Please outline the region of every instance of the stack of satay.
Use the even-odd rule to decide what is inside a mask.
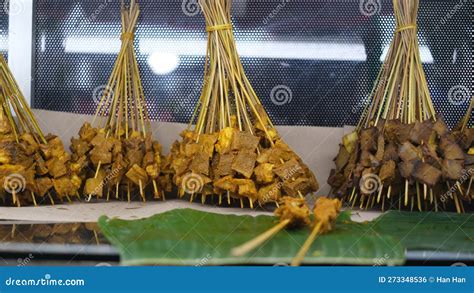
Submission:
[[[465,196],[468,201],[472,201],[474,198],[474,192],[472,186],[474,175],[474,128],[472,128],[472,112],[474,108],[474,96],[470,102],[469,108],[459,124],[454,130],[454,134],[465,153],[465,174],[461,181],[462,185],[465,190]]]
[[[53,204],[57,201],[70,200],[72,196],[77,196],[82,182],[71,166],[70,155],[66,153],[62,141],[56,136],[50,135],[44,136],[37,122],[17,84],[3,56],[0,55],[0,98],[1,102],[0,117],[0,181],[3,185],[0,189],[0,196],[4,205],[13,205],[17,206],[47,203]]]
[[[220,205],[224,199],[229,205],[235,200],[242,207],[247,205],[252,208],[257,204],[277,203],[282,196],[302,197],[317,190],[318,184],[314,175],[302,161],[279,136],[245,74],[236,47],[231,20],[231,0],[199,0],[206,21],[208,36],[208,44],[203,89],[193,117],[187,130],[182,133],[182,140],[173,145],[171,153],[167,159],[167,167],[174,172],[174,183],[179,187],[179,196],[184,197],[187,193],[192,201],[200,196],[203,203],[210,197],[215,195]]]
[[[464,153],[442,119],[437,115],[433,106],[421,60],[416,24],[419,0],[401,0],[393,2],[397,27],[387,56],[370,97],[370,101],[356,130],[345,136],[338,155],[335,160],[336,166],[328,180],[334,194],[342,198],[351,205],[363,208],[379,207],[383,210],[387,208],[429,210],[454,210],[460,213],[464,211],[463,200],[466,197],[459,181],[464,176]]]
[[[121,199],[125,198],[129,201],[136,198],[146,201],[146,190],[150,189],[155,199],[164,198],[166,189],[171,189],[169,177],[161,174],[161,145],[157,142],[152,140],[152,134],[134,46],[134,35],[140,11],[138,4],[133,0],[127,8],[122,1],[121,17],[122,21],[121,49],[108,82],[103,91],[92,125],[88,123],[84,124],[79,133],[79,137],[71,139],[71,146],[74,169],[85,182],[83,192],[89,200],[93,197],[110,199],[111,198]]]

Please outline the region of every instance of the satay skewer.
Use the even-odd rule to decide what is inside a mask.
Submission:
[[[342,202],[338,199],[330,199],[326,197],[320,197],[316,202],[313,210],[314,216],[314,226],[310,235],[301,248],[296,256],[292,261],[291,266],[299,266],[303,260],[308,251],[312,244],[316,239],[319,234],[330,232],[333,228],[335,222],[340,212],[342,206]]]
[[[231,250],[231,254],[236,257],[243,256],[260,246],[279,232],[286,228],[295,228],[310,225],[310,210],[304,199],[288,197],[283,197],[280,203],[280,207],[276,209],[275,214],[280,219],[279,223],[255,238]]]

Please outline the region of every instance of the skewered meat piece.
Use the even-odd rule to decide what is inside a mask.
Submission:
[[[273,170],[274,166],[273,164],[265,163],[264,164],[260,164],[256,167],[254,171],[256,178],[257,182],[267,184],[265,183],[270,183],[274,181],[274,174]]]
[[[311,192],[312,188],[311,183],[309,179],[304,177],[299,177],[301,178],[293,179],[295,180],[290,179],[283,182],[283,189],[287,195],[294,197],[295,197],[299,196],[300,192],[302,194],[307,194]]]
[[[351,156],[351,155],[342,144],[340,147],[340,148],[339,152],[337,156],[334,160],[336,166],[336,170],[340,171],[341,170],[347,165]]]
[[[375,160],[378,162],[380,162],[384,160],[385,152],[385,139],[383,135],[378,135],[377,142],[377,150],[375,156]]]
[[[103,178],[89,178],[91,179],[87,179],[85,185],[84,190],[84,194],[87,195],[94,196],[103,197],[103,191],[104,183]]]
[[[464,153],[460,147],[456,143],[453,137],[448,136],[450,135],[446,135],[440,138],[439,147],[441,152],[444,159],[451,160],[464,160]]]
[[[285,162],[297,157],[296,156],[295,153],[289,148],[287,144],[280,140],[275,143],[274,147],[267,149],[264,150],[257,159],[257,163],[262,163],[281,164],[282,159]]]
[[[50,175],[54,178],[58,178],[63,176],[67,174],[68,173],[68,169],[65,162],[53,157],[54,158],[52,158],[46,162],[46,165]]]
[[[65,177],[60,178],[56,179],[53,179],[53,182],[54,188],[57,194],[60,198],[75,195],[78,191],[78,190],[71,180],[71,179],[65,176]]]
[[[214,181],[214,187],[220,190],[232,192],[230,193],[237,193],[238,189],[238,186],[232,176],[227,176]],[[220,193],[219,191],[216,193]]]
[[[126,154],[125,158],[127,162],[128,161],[130,166],[137,165],[141,165],[142,162],[145,154],[144,154],[143,150],[139,147],[128,148],[127,146],[126,150]]]
[[[401,123],[401,121],[397,119],[393,120],[390,120],[386,121],[385,126],[385,137],[388,142],[393,142],[397,144],[402,144],[409,140],[411,131],[414,126],[413,124],[405,124]]]
[[[392,160],[384,162],[380,169],[379,176],[380,180],[385,183],[386,182],[390,184],[395,178],[396,174],[396,163]]]
[[[231,146],[234,134],[236,131],[234,128],[228,127],[220,131],[218,135],[218,140],[215,146],[216,151],[221,154],[227,153],[231,150]]]
[[[248,150],[244,149],[239,152],[235,158],[232,164],[232,170],[236,171],[238,173],[242,174],[245,178],[249,179],[252,175],[254,171],[257,155],[254,150]]]
[[[302,167],[298,161],[294,158],[281,165],[274,168],[274,173],[283,181],[285,181],[292,178],[296,178],[305,175],[304,171]]]
[[[93,128],[89,123],[85,123],[81,128],[79,132],[80,139],[86,142],[90,143],[94,138],[97,134],[97,129]]]
[[[232,153],[227,153],[225,154],[216,154],[215,161],[217,162],[214,168],[213,167],[214,172],[214,176],[218,178],[220,177],[224,177],[230,175],[234,175],[234,171],[232,169],[232,165],[236,156]]]
[[[153,179],[157,179],[160,175],[160,168],[159,164],[155,163],[146,166],[145,170],[148,176]]]
[[[14,158],[16,157],[18,150],[17,144],[14,142],[10,142],[0,141],[0,164],[10,164],[14,162]]]
[[[361,150],[363,151],[372,152],[376,151],[377,147],[377,145],[378,129],[374,127],[370,127],[361,131],[360,136],[360,140]]]
[[[353,152],[357,146],[359,146],[358,140],[359,142],[359,137],[357,132],[353,132],[349,134],[348,134],[343,137],[343,145],[345,148],[349,153],[353,153]]]
[[[12,132],[12,128],[10,122],[6,116],[6,115],[2,110],[2,113],[0,113],[0,134],[3,135],[11,134]]]
[[[286,196],[280,199],[280,207],[275,210],[275,215],[280,218],[281,222],[286,220],[290,221],[289,227],[294,228],[310,225],[311,221],[310,220],[310,210],[306,203],[304,199],[296,198]]]
[[[380,163],[373,154],[368,151],[362,151],[361,154],[360,161],[363,166],[368,168],[371,167],[377,167],[381,164]]]
[[[341,201],[337,199],[330,199],[326,197],[321,197],[317,199],[313,212],[314,214],[314,221],[315,225],[322,223],[319,232],[322,233],[326,233],[332,230],[333,225],[337,218],[339,214],[342,207]]]
[[[20,141],[28,143],[27,144],[27,145],[32,147],[33,151],[37,151],[39,149],[39,145],[36,141],[33,135],[29,133],[24,133],[24,134],[20,136]],[[61,144],[62,146],[62,143]]]
[[[433,123],[433,129],[437,134],[437,135],[441,137],[447,134],[449,131],[448,127],[445,122],[442,118],[438,116],[436,122]]]
[[[391,142],[386,145],[383,160],[385,161],[392,160],[397,162],[398,160],[399,162],[398,148],[396,144]]]
[[[399,170],[400,174],[403,178],[410,179],[414,171],[415,166],[415,162],[414,161],[410,161],[408,162],[400,162],[398,165]]]
[[[254,181],[253,181],[249,179],[234,179],[234,182],[237,184],[238,188],[238,192],[239,196],[248,198],[252,200],[253,203],[257,200],[258,196],[257,188],[256,187]]]
[[[86,154],[90,151],[91,148],[89,143],[87,141],[80,139],[72,138],[71,141],[71,145],[70,147],[72,152],[78,156],[80,157]]]
[[[36,183],[35,194],[41,197],[44,197],[48,191],[50,191],[53,187],[53,182],[50,178],[44,177],[43,177],[35,180]]]
[[[208,176],[209,176],[210,172],[210,170],[209,157],[207,153],[201,152],[197,152],[199,153],[195,154],[190,166],[190,170],[194,173],[201,174]]]
[[[259,144],[260,140],[260,138],[251,134],[252,133],[244,132],[236,132],[234,135],[232,142],[232,150],[240,151],[241,150],[245,150],[254,152]]]
[[[414,178],[422,183],[427,185],[431,187],[434,186],[439,182],[441,178],[442,172],[436,168],[428,164],[421,162],[417,162],[415,165],[413,176]]]
[[[146,171],[144,170],[139,166],[135,164],[130,169],[126,174],[126,177],[136,185],[138,186],[142,184],[144,185],[148,182],[148,178],[149,179]]]
[[[46,163],[42,157],[39,153],[35,153],[33,156],[36,164],[36,173],[41,176],[45,175],[49,173],[48,167],[47,167]]]
[[[218,135],[214,134],[201,134],[199,137],[199,143],[200,151],[201,151],[207,154],[210,159],[213,155],[215,149],[215,145],[217,141],[218,137]]]
[[[89,153],[90,159],[94,166],[98,166],[100,162],[100,164],[110,164],[112,161],[112,155],[110,147],[109,149],[104,143],[103,145],[99,145],[93,148]]]
[[[422,142],[426,143],[431,140],[432,136],[437,134],[433,130],[433,123],[431,120],[427,120],[422,122],[417,121],[411,130],[410,135],[410,141],[415,144],[419,146]]]
[[[260,205],[262,205],[273,202],[277,202],[281,196],[280,184],[279,183],[275,183],[270,185],[262,187],[258,192],[258,201]]]
[[[444,179],[459,180],[463,175],[464,168],[463,163],[463,161],[455,160],[449,160],[445,159],[442,163],[442,171],[443,177]]]
[[[402,161],[408,162],[416,160],[420,160],[422,157],[419,149],[409,142],[405,142],[400,146],[398,154]]]
[[[142,165],[146,167],[147,166],[153,164],[155,161],[155,155],[153,151],[147,151],[143,159]]]

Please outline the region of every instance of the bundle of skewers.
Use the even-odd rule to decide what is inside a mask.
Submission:
[[[474,97],[472,97],[469,106],[465,115],[462,119],[459,124],[454,130],[454,134],[465,153],[465,169],[466,173],[461,180],[465,196],[470,203],[474,198],[474,192],[472,186],[474,175],[474,128],[472,128],[472,112],[474,109]]]
[[[311,171],[280,137],[246,76],[236,47],[231,20],[231,0],[199,0],[206,21],[208,36],[208,44],[203,87],[202,92],[189,126],[182,134],[182,141],[174,143],[166,164],[174,173],[174,182],[178,188],[180,198],[189,195],[191,202],[200,196],[202,203],[215,194],[219,204],[225,201],[231,206],[235,200],[243,208],[247,203],[251,209],[257,204],[278,203],[283,195],[301,198],[319,188],[315,177]]]
[[[81,129],[78,138],[72,138],[71,143],[72,156],[75,169],[85,182],[83,193],[89,200],[93,197],[111,199],[109,198],[133,200],[137,198],[146,201],[148,194],[152,194],[155,199],[165,199],[165,190],[171,188],[169,177],[161,174],[162,148],[158,142],[152,140],[152,132],[134,46],[134,37],[137,23],[140,12],[139,5],[133,0],[127,8],[122,0],[121,16],[122,22],[121,48],[110,77],[101,97],[92,124],[85,123]]]
[[[455,210],[459,213],[464,212],[463,201],[465,194],[459,181],[465,172],[464,167],[464,153],[442,119],[437,114],[433,106],[421,60],[417,31],[417,19],[419,0],[394,0],[393,4],[397,27],[389,50],[370,97],[370,101],[355,131],[345,136],[335,161],[336,165],[328,181],[332,188],[332,193],[348,202],[352,207],[369,208],[376,207],[383,210],[387,208],[427,210]]]
[[[291,263],[292,266],[299,266],[303,261],[305,256],[316,239],[318,235],[329,233],[335,228],[335,222],[340,212],[342,205],[341,201],[337,199],[330,199],[326,197],[321,197],[317,199],[313,209],[313,219],[312,221],[310,209],[304,199],[286,197],[281,198],[280,206],[275,210],[275,214],[279,219],[279,223],[273,227],[251,240],[235,248],[231,252],[233,256],[241,257],[249,253],[264,244],[283,229],[290,229],[288,230],[301,229],[307,227],[311,227],[311,233]]]
[[[70,155],[66,153],[62,141],[56,136],[52,135],[44,136],[39,126],[3,56],[0,54],[0,98],[1,102],[0,117],[0,178],[2,185],[0,189],[0,195],[3,205],[11,205],[15,206],[34,205],[45,203],[53,204],[57,201],[72,200],[71,198],[79,195],[78,191],[81,185],[81,180],[71,168]]]

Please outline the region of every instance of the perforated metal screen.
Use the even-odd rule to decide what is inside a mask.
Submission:
[[[7,58],[8,52],[8,39],[9,31],[8,33],[9,25],[9,18],[8,13],[9,9],[9,5],[8,3],[4,4],[0,1],[0,53],[4,55],[6,59]]]
[[[291,125],[339,126],[356,123],[366,96],[370,90],[381,63],[382,56],[389,43],[394,30],[391,0],[234,0],[234,23],[238,46],[248,76],[276,124]],[[106,83],[120,44],[119,0],[37,0],[34,5],[35,44],[33,104],[35,108],[92,114],[96,106],[93,97],[95,90]],[[187,123],[200,93],[203,72],[206,36],[203,17],[192,0],[140,0],[142,14],[136,36],[136,44],[143,81],[152,119]],[[471,0],[423,0],[420,7],[419,28],[424,64],[436,106],[452,126],[465,111],[472,88],[472,15],[473,5]],[[291,95],[277,95],[272,100],[272,93],[282,93],[282,89]],[[450,91],[454,98],[448,99]]]

